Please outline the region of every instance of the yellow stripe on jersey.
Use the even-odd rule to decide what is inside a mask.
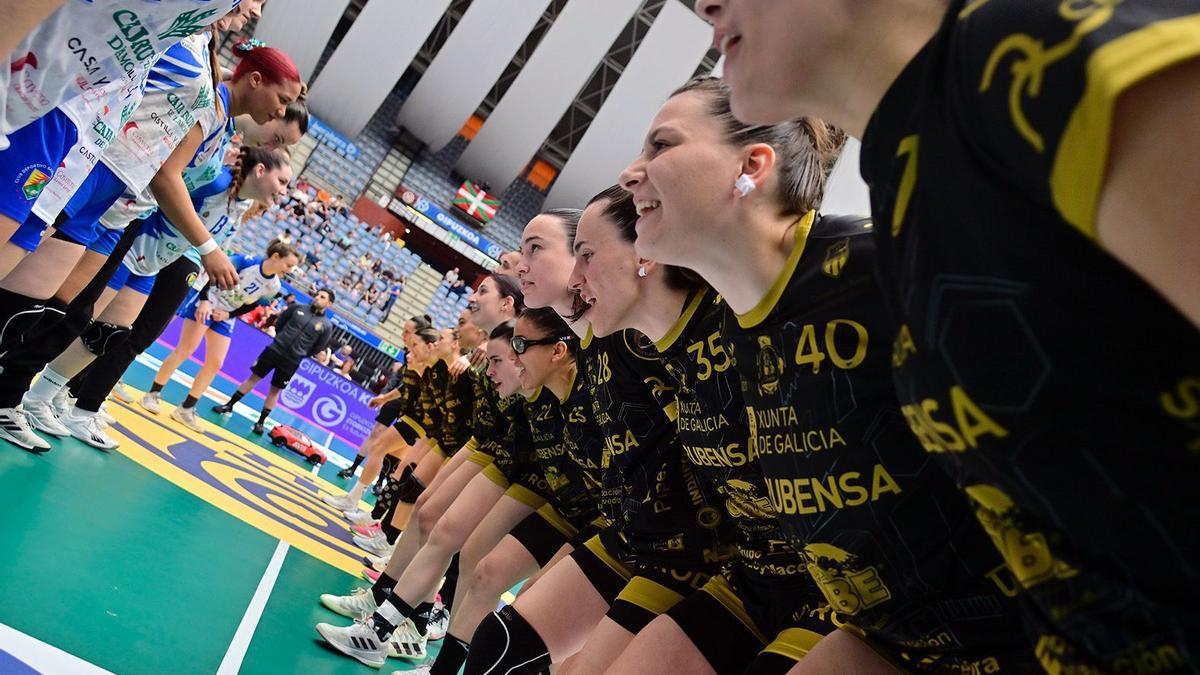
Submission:
[[[410,416],[408,415],[401,416],[401,421],[407,425],[416,433],[419,438],[427,438],[427,433],[422,425]]]
[[[778,634],[771,643],[766,646],[763,651],[777,654],[796,661],[803,659],[824,636],[818,633],[801,628],[794,627],[785,629]]]
[[[527,487],[518,483],[519,484],[511,484],[506,490],[505,495],[535,510],[539,509],[546,505],[546,499]],[[487,474],[489,470],[485,469],[484,473]],[[496,473],[500,473],[497,468]]]
[[[582,349],[588,349],[594,337],[594,334],[590,323],[587,328],[585,336],[582,339],[580,345]]]
[[[535,511],[539,516],[567,538],[572,539],[578,535],[578,530],[564,518],[549,504],[544,504]]]
[[[1063,218],[1090,238],[1096,238],[1096,213],[1108,163],[1114,107],[1119,96],[1128,89],[1155,74],[1200,55],[1200,13],[1150,24],[1099,47],[1090,55],[1086,68],[1086,88],[1063,133],[1050,177],[1050,187],[1055,205]]]
[[[752,328],[765,320],[777,304],[793,275],[806,246],[807,239],[815,219],[816,211],[810,211],[802,217],[795,227],[794,244],[783,269],[766,294],[757,305],[746,313],[737,316],[739,325],[743,328]]]
[[[741,600],[725,578],[717,574],[711,578],[701,590],[714,598],[741,622],[764,645],[768,644],[768,640],[747,612]]]
[[[468,451],[472,452],[476,450],[479,446],[479,442],[475,436],[471,436],[467,441],[463,447]]]
[[[576,367],[572,372],[571,378],[565,390],[565,394],[559,399],[559,403],[565,403],[570,397],[573,394],[579,371]]]
[[[628,582],[623,590],[618,594],[617,599],[630,603],[657,615],[664,614],[684,599],[684,596],[661,584],[645,577],[635,576]]]
[[[633,576],[633,571],[628,567],[613,556],[608,550],[600,539],[600,535],[594,535],[584,543],[585,547],[607,566],[627,581]]]
[[[512,487],[510,482],[500,469],[493,463],[485,464],[481,473],[495,484],[503,489],[507,491]]]
[[[494,457],[484,452],[475,449],[468,458],[467,461],[475,464],[481,467],[486,467],[494,463]]]
[[[663,352],[670,348],[683,332],[694,315],[708,294],[704,292],[696,292],[676,322],[663,338],[655,343],[656,348],[661,352]]]

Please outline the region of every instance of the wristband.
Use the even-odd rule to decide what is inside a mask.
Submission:
[[[218,246],[214,239],[210,237],[209,239],[202,244],[196,247],[201,256],[205,256],[218,250]]]

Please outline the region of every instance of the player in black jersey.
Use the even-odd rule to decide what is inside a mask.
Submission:
[[[580,343],[579,369],[604,438],[604,452],[600,460],[601,510],[613,523],[544,572],[510,610],[531,627],[530,640],[507,647],[502,664],[524,662],[547,653],[554,663],[571,657],[571,668],[582,672],[601,671],[655,614],[632,602],[616,602],[634,574],[646,574],[663,587],[660,595],[691,593],[703,585],[733,548],[730,528],[722,530],[719,503],[684,461],[672,419],[665,413],[665,403],[675,399],[666,382],[669,378],[649,340],[635,331],[624,331],[602,324],[599,337],[588,331]],[[554,295],[546,281],[575,266],[570,237],[530,228],[526,235],[547,244],[531,257],[523,270],[540,280],[538,300],[565,312],[574,306],[575,293],[564,286]],[[629,278],[634,278],[634,265],[627,265]],[[577,320],[590,318],[586,307]],[[720,533],[725,535],[727,544],[722,551]],[[573,609],[564,617],[562,607]]]
[[[869,186],[884,285],[899,325],[893,347],[893,368],[902,410],[918,439],[964,487],[984,527],[1016,573],[1038,657],[1049,672],[1175,672],[1195,669],[1200,652],[1200,590],[1186,581],[1200,574],[1200,498],[1192,487],[1200,475],[1198,446],[1200,361],[1200,241],[1196,236],[1200,82],[1200,6],[1190,1],[1021,2],[1013,0],[895,2],[843,0],[812,5],[798,1],[772,3],[701,1],[698,6],[727,47],[725,76],[734,89],[734,111],[759,121],[818,113],[863,139],[862,172]],[[837,48],[797,42],[789,29],[797,25]]]
[[[1009,592],[1010,575],[951,480],[931,461],[907,430],[891,384],[890,324],[873,273],[875,252],[869,218],[817,217],[814,208],[823,196],[825,174],[839,143],[822,122],[811,118],[769,126],[743,125],[729,113],[729,88],[716,78],[695,78],[675,92],[652,122],[648,139],[666,138],[667,148],[651,147],[622,174],[632,202],[644,206],[637,247],[647,256],[688,267],[712,282],[730,307],[723,331],[750,415],[750,451],[766,477],[767,490],[790,542],[804,554],[806,567],[841,624],[905,670],[941,672],[1024,672],[1035,665]],[[708,239],[735,231],[738,241],[717,251],[687,245],[682,234]],[[754,189],[738,189],[731,180],[721,189],[721,176],[739,171]],[[803,665],[815,673],[830,667],[814,660]]]
[[[343,511],[356,510],[360,500],[372,483],[379,478],[387,448],[393,447],[402,439],[394,427],[397,419],[418,394],[420,375],[424,367],[417,355],[424,353],[424,341],[417,337],[417,330],[432,328],[427,316],[414,316],[404,323],[402,338],[406,351],[406,365],[400,385],[372,399],[368,404],[371,408],[380,408],[376,426],[363,444],[347,477],[353,474],[352,470],[363,463],[362,472],[354,487],[345,495],[323,496],[323,501]]]
[[[725,573],[709,581],[702,592],[687,594],[671,588],[661,589],[646,609],[669,615],[655,620],[634,641],[616,665],[646,672],[655,668],[659,660],[644,658],[650,650],[664,655],[682,672],[740,672],[769,642],[773,649],[806,649],[835,627],[819,610],[825,602],[806,575],[801,555],[785,541],[758,465],[749,446],[750,433],[739,381],[719,337],[724,308],[717,295],[693,274],[639,257],[634,248],[637,215],[629,195],[619,188],[606,191],[585,212],[579,239],[576,279],[598,331],[631,326],[656,339],[673,391],[673,412],[685,456],[699,477],[719,492],[722,515],[736,527],[737,556]]]

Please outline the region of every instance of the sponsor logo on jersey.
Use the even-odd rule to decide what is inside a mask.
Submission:
[[[783,360],[774,347],[769,336],[764,335],[758,337],[758,341],[760,350],[756,361],[757,369],[757,386],[760,395],[764,396],[776,394],[783,369]]]
[[[26,68],[37,69],[38,67],[38,61],[35,53],[31,51],[24,56],[12,61],[10,65],[10,71],[14,73],[18,72]]]
[[[852,615],[875,606],[891,598],[891,593],[873,566],[861,566],[855,555],[833,545],[821,543],[811,543],[804,546],[807,569],[834,611],[844,615]]]
[[[846,238],[832,245],[828,248],[821,268],[823,273],[832,278],[838,278],[842,272],[849,258],[849,249],[850,239]]]

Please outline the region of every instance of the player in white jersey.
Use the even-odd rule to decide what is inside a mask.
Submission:
[[[0,285],[0,322],[6,322],[8,328],[0,337],[0,348],[19,344],[45,312],[45,300],[59,290],[69,271],[82,256],[82,245],[95,240],[96,219],[87,218],[90,237],[71,236],[70,222],[81,220],[78,214],[59,220],[54,238],[45,240],[35,253],[24,259]],[[264,122],[286,116],[286,108],[300,93],[302,88],[295,66],[286,54],[264,45],[237,51],[241,58],[228,87],[228,115],[248,114],[257,121]],[[199,248],[206,269],[219,286],[227,287],[236,284],[236,271],[210,236],[187,195],[187,186],[181,177],[204,137],[201,124],[195,124],[180,145],[174,149],[149,181],[149,187],[159,205],[188,241]],[[28,222],[8,246],[19,246],[18,239],[31,228]],[[214,157],[224,155],[224,143],[211,146]],[[104,163],[88,178],[89,182],[103,169],[111,172]],[[12,401],[0,401],[0,408],[13,407]],[[104,210],[111,206],[116,197],[109,197]],[[10,317],[20,317],[20,321],[8,322]],[[85,272],[81,278],[91,279]],[[69,296],[59,300],[69,301]]]
[[[265,258],[233,256],[239,268],[239,285],[233,289],[221,290],[209,283],[191,295],[177,313],[184,321],[179,342],[175,350],[165,359],[156,376],[151,392],[157,394],[168,381],[177,367],[198,348],[202,338],[206,343],[206,354],[201,373],[197,375],[185,401],[171,413],[172,418],[195,430],[201,429],[194,408],[223,364],[228,351],[236,316],[251,311],[260,299],[273,297],[281,292],[282,284],[279,277],[288,273],[299,261],[299,254],[293,245],[274,241],[267,249]]]
[[[55,435],[73,435],[97,447],[107,448],[116,446],[102,434],[93,419],[96,411],[73,409],[60,415],[51,409],[51,400],[64,389],[58,383],[64,383],[113,346],[127,339],[130,325],[144,306],[159,271],[183,255],[190,245],[161,211],[140,223],[140,232],[119,268],[96,304],[103,310],[77,340],[43,370],[39,379],[24,397],[21,405],[41,431]],[[224,240],[248,208],[256,202],[270,204],[285,194],[291,171],[287,156],[279,151],[245,148],[235,170],[225,170],[218,179],[193,194],[194,206],[205,221],[213,239]],[[239,294],[248,299],[254,292],[277,293],[278,280],[274,276],[266,280],[255,277],[256,271],[241,270],[239,285],[231,291],[219,291],[219,295]],[[109,229],[107,236],[115,240],[121,233]],[[210,352],[217,346],[209,340]]]

